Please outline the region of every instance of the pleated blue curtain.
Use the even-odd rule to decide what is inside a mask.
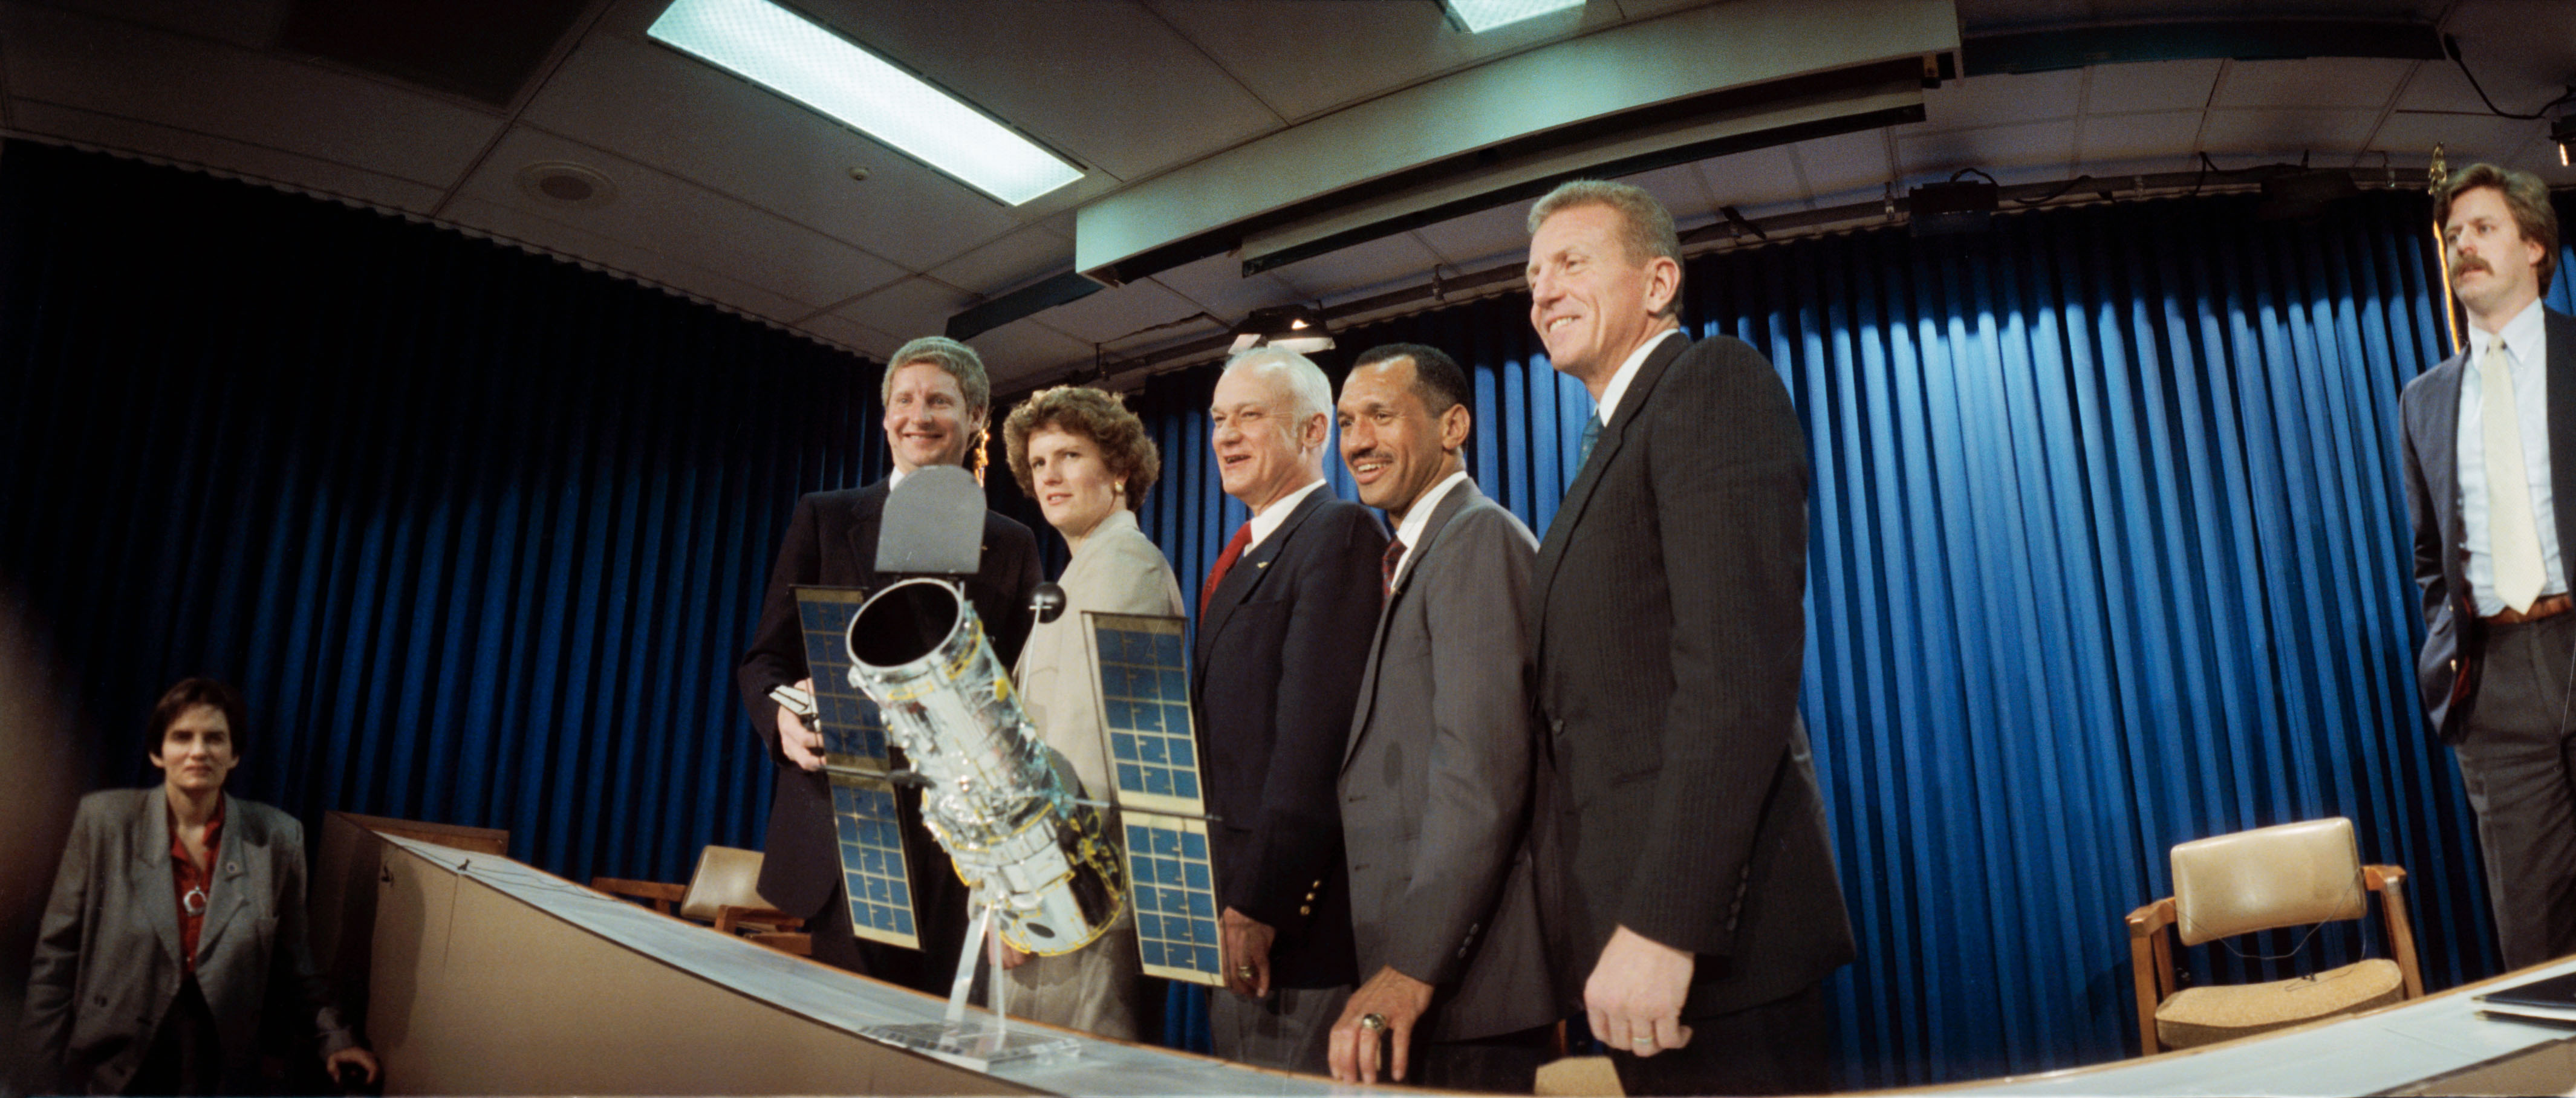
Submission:
[[[1812,733],[1862,957],[1833,980],[1846,1084],[1876,1086],[1939,1082],[2100,1062],[2136,1051],[2125,913],[2169,891],[2170,845],[2243,828],[2336,815],[2355,819],[2365,860],[2403,865],[2428,984],[2447,987],[2496,971],[2472,822],[2449,751],[2432,741],[2413,696],[2411,658],[2419,641],[2396,440],[2398,390],[2447,353],[2424,196],[2375,194],[2306,224],[2261,222],[2247,196],[2018,213],[1983,236],[1916,241],[1900,230],[1863,231],[1701,257],[1686,265],[1686,330],[1744,338],[1776,364],[1804,419],[1812,471],[1808,650],[1801,705]],[[1362,348],[1399,339],[1442,346],[1470,367],[1477,397],[1469,466],[1483,487],[1543,532],[1570,480],[1588,394],[1551,370],[1526,321],[1527,297],[1509,294],[1345,332],[1325,364],[1335,375]],[[1212,369],[1157,379],[1138,400],[1178,472],[1152,494],[1146,525],[1194,585],[1242,511],[1216,493],[1203,413]],[[2190,952],[2192,980],[2271,979],[2387,952],[2374,930],[2331,926],[2304,945],[2293,931]]]
[[[245,689],[254,721],[233,790],[315,819],[328,808],[511,830],[513,855],[563,875],[683,879],[704,844],[759,845],[771,768],[749,732],[731,681],[792,504],[800,492],[859,483],[883,468],[873,364],[714,310],[521,251],[335,204],[84,153],[11,141],[0,168],[0,581],[18,589],[74,680],[93,784],[148,784],[142,719],[162,688],[186,674],[215,673]]]
[[[2365,858],[2406,866],[2428,983],[2446,987],[2495,970],[2473,832],[2450,756],[2429,739],[2407,678],[2417,637],[2395,443],[2398,388],[2442,357],[2442,323],[2422,196],[2367,195],[2308,225],[2262,223],[2238,197],[2017,214],[1983,237],[1925,241],[1873,230],[1699,258],[1687,265],[1686,324],[1747,339],[1777,364],[1805,421],[1814,480],[1805,710],[1863,956],[1832,983],[1848,1083],[1893,1086],[2067,1066],[2131,1051],[2124,912],[2166,892],[2170,844],[2245,827],[2341,813],[2359,823]],[[173,678],[210,671],[246,687],[256,720],[237,790],[312,818],[330,808],[512,829],[515,855],[561,874],[678,878],[703,843],[757,845],[769,778],[730,681],[790,507],[800,492],[859,484],[883,471],[873,365],[658,293],[399,219],[103,157],[13,142],[0,149],[0,569],[64,667],[96,784],[147,782],[140,728],[149,701]],[[1349,331],[1327,368],[1391,339],[1443,345],[1474,371],[1473,469],[1484,488],[1543,531],[1568,480],[1587,394],[1549,369],[1515,294]],[[1135,397],[1168,461],[1141,517],[1192,592],[1244,511],[1218,488],[1204,422],[1211,368],[1158,377]],[[2196,951],[2195,979],[2284,974],[2387,948],[2372,933],[2330,929],[2291,963]],[[2274,933],[2239,948],[2282,954],[2298,936]],[[1036,520],[998,474],[996,504]]]

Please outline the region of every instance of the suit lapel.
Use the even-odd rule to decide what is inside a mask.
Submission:
[[[1359,694],[1358,708],[1347,743],[1343,767],[1348,768],[1372,716],[1384,646],[1397,605],[1402,599],[1408,584],[1435,547],[1439,545],[1453,518],[1472,504],[1484,498],[1471,478],[1452,488],[1433,510],[1420,535],[1421,544],[1409,549],[1391,592],[1384,601],[1377,623]]]
[[[884,506],[890,492],[889,480],[881,480],[869,486],[857,501],[855,519],[849,528],[849,548],[857,573],[848,585],[864,589],[873,594],[881,584],[875,569],[879,530]]]
[[[2572,571],[2566,562],[2576,553],[2576,319],[2544,310],[2545,351],[2548,386],[2546,417],[2552,466],[2551,486],[2562,572]],[[2453,386],[2453,420],[2456,424],[2457,386]]]
[[[168,820],[169,809],[161,787],[144,790],[130,830],[129,845],[135,856],[130,868],[133,895],[144,898],[144,914],[172,963],[184,963],[176,903],[175,882],[169,851],[172,841]]]
[[[1687,334],[1666,337],[1644,361],[1621,398],[1621,406],[1595,442],[1594,449],[1572,483],[1550,523],[1532,574],[1533,621],[1542,620],[1553,578],[1574,527],[1579,522],[1606,469],[1617,457],[1628,429],[1639,416],[1652,391],[1672,362],[1692,343]]]
[[[201,929],[198,949],[200,957],[211,956],[216,942],[235,916],[247,906],[245,864],[252,849],[266,844],[267,836],[255,830],[255,825],[240,812],[238,803],[226,793],[224,806],[225,828],[208,874],[209,908]]]
[[[1271,535],[1246,551],[1227,572],[1210,599],[1200,631],[1202,646],[1222,630],[1234,611],[1261,585],[1271,564],[1277,559],[1300,525],[1325,502],[1336,498],[1327,483],[1305,496]]]

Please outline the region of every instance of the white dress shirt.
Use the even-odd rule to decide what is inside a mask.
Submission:
[[[1396,537],[1404,547],[1390,576],[1401,576],[1404,565],[1410,560],[1436,507],[1459,484],[1468,480],[1468,473],[1463,468],[1440,481],[1416,500],[1397,527]]]
[[[1249,538],[1244,551],[1248,553],[1282,525],[1303,498],[1327,482],[1319,479],[1285,495],[1249,519]]]
[[[1628,357],[1614,374],[1599,400],[1598,414],[1604,428],[1610,424],[1618,403],[1648,355],[1665,340],[1680,335],[1677,326],[1651,337]]]
[[[2468,553],[2466,577],[2480,617],[2500,613],[2507,605],[2496,593],[2488,527],[2489,504],[2484,435],[2482,362],[2491,344],[2500,339],[2513,362],[2512,381],[2528,491],[2543,564],[2543,596],[2566,592],[2553,501],[2547,395],[2545,309],[2536,300],[2493,335],[2472,325],[2460,396],[2457,462],[2465,540]]]

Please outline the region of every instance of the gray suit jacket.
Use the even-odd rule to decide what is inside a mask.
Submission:
[[[59,1065],[62,1085],[75,1091],[119,1093],[135,1072],[184,978],[164,790],[157,787],[94,792],[81,801],[44,917],[30,972],[24,1022],[38,1066]],[[198,951],[197,980],[218,1024],[226,1093],[255,1089],[263,1018],[272,1009],[290,1034],[319,1038],[321,1055],[356,1044],[330,1000],[330,989],[311,956],[306,926],[305,860],[300,822],[276,809],[226,795],[223,830]]]
[[[1790,396],[1770,364],[1740,340],[1670,338],[1646,357],[1551,523],[1533,576],[1535,700],[1547,725],[1541,766],[1558,801],[1532,825],[1542,905],[1560,992],[1576,996],[1616,926],[1697,955],[1684,1018],[1704,1018],[1774,1001],[1815,984],[1856,955],[1818,782],[1797,706],[1803,656],[1808,474],[1804,441]]]
[[[1386,966],[1438,987],[1423,1033],[1429,1041],[1458,1041],[1500,1035],[1547,1024],[1556,1019],[1525,841],[1533,772],[1529,704],[1519,662],[1529,631],[1526,600],[1537,541],[1525,525],[1466,481],[1437,503],[1380,616],[1339,782],[1359,977],[1365,981]]]
[[[2482,637],[2465,574],[2466,552],[2457,464],[2458,426],[2466,353],[2453,356],[2408,383],[2400,395],[2404,484],[2413,534],[2414,568],[2427,635],[2417,663],[2419,691],[2433,727],[2444,742],[2458,743],[2474,705],[2481,665]],[[2576,554],[2576,318],[2551,311],[2544,316],[2553,489],[2563,566],[2568,554]]]

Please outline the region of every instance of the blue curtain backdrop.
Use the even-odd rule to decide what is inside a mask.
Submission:
[[[2422,196],[2369,195],[2308,226],[2258,223],[2246,197],[2017,214],[1986,236],[1922,242],[1876,230],[1704,257],[1688,264],[1687,325],[1746,338],[1777,364],[1805,419],[1814,474],[1807,712],[1863,957],[1833,982],[1849,1084],[1915,1084],[2096,1062],[2130,1051],[2125,911],[2164,892],[2172,842],[2284,820],[2344,813],[2360,824],[2365,858],[2407,866],[2428,982],[2447,987],[2495,969],[2474,841],[2450,757],[2429,740],[2405,677],[2416,640],[2394,437],[2398,388],[2440,357],[2443,338]],[[874,366],[702,307],[555,262],[378,214],[106,158],[10,142],[0,172],[0,578],[35,612],[81,718],[57,734],[97,784],[146,782],[140,718],[169,680],[208,671],[244,684],[257,717],[238,791],[310,817],[333,808],[512,829],[514,854],[557,873],[678,878],[704,842],[757,845],[769,779],[730,684],[786,514],[799,492],[860,483],[882,471]],[[1450,348],[1476,376],[1473,470],[1485,488],[1543,531],[1557,504],[1589,397],[1548,369],[1515,296],[1349,331],[1331,369],[1374,342],[1411,339]],[[1203,418],[1212,369],[1157,377],[1134,401],[1166,448],[1167,471],[1142,516],[1193,590],[1242,511],[1217,490]],[[2198,979],[2291,971],[2386,947],[2367,934],[2330,932],[2287,965],[2198,951]],[[1001,503],[1035,520],[999,475]]]
[[[2496,971],[2473,827],[2450,754],[2429,737],[2410,680],[2419,638],[2396,442],[2398,391],[2446,352],[2425,197],[2379,193],[2305,224],[2260,222],[2251,195],[2022,213],[1983,236],[1915,241],[1900,229],[1864,231],[1702,257],[1686,265],[1685,328],[1746,339],[1778,367],[1804,418],[1813,473],[1808,648],[1802,706],[1815,741],[1862,958],[1833,981],[1847,1085],[1894,1086],[2052,1069],[2134,1054],[2136,1042],[2124,914],[2169,890],[2169,846],[2225,831],[2341,814],[2356,820],[2366,860],[2404,865],[2428,985],[2445,988]],[[1551,371],[1517,294],[1349,331],[1324,361],[1336,376],[1361,348],[1398,339],[1443,346],[1471,368],[1477,398],[1469,467],[1483,487],[1543,532],[1569,480],[1588,394]],[[1213,369],[1157,378],[1140,399],[1172,470],[1144,510],[1147,528],[1195,585],[1245,510],[1218,494],[1203,419]],[[2336,926],[2285,963],[2244,958],[2217,946],[2189,952],[2194,981],[2268,979],[2386,952],[2376,933]],[[2237,945],[2247,955],[2290,953],[2298,937],[2283,931]]]

